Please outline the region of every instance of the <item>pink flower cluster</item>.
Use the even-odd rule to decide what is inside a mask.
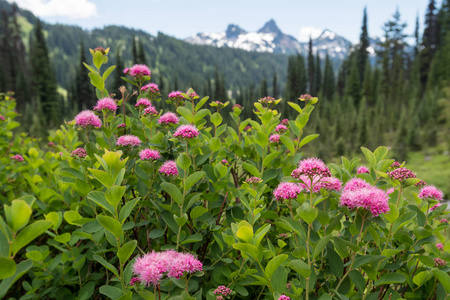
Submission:
[[[163,252],[156,252],[154,251],[138,258],[133,266],[133,273],[137,275],[140,281],[147,286],[151,284],[156,285],[162,280],[164,275],[171,278],[175,278],[179,279],[184,273],[193,273],[198,271],[202,271],[203,264],[191,254],[187,253],[180,253],[173,250],[168,250]]]
[[[415,184],[414,185],[418,187],[423,187],[427,185],[427,183],[425,181],[421,180],[417,183]]]
[[[278,185],[278,187],[272,192],[275,197],[277,201],[284,200],[294,199],[298,197],[297,196],[302,190],[302,189],[298,184],[290,182],[283,182]]]
[[[287,119],[283,119],[281,122],[282,125],[288,126],[289,122],[289,120]]]
[[[280,135],[278,134],[273,134],[269,137],[269,141],[272,143],[279,143],[280,141]]]
[[[447,264],[448,263],[444,260],[440,258],[434,258],[435,266],[435,267],[446,266]]]
[[[448,220],[444,218],[445,219],[441,219],[440,222],[441,223],[448,223]]]
[[[124,69],[123,72],[124,73],[133,77],[137,77],[139,78],[145,76],[150,76],[151,74],[151,72],[147,66],[142,64],[137,64],[133,66],[134,67]]]
[[[71,156],[81,158],[83,158],[87,156],[87,154],[85,150],[86,149],[80,148],[78,148],[76,149],[71,152]]]
[[[300,178],[301,175],[305,175],[311,178],[313,178],[317,176],[320,177],[331,177],[331,173],[329,169],[323,162],[323,161],[317,158],[308,158],[301,161],[300,162],[298,168],[292,171],[291,176],[295,178]]]
[[[246,180],[247,183],[253,184],[257,184],[261,182],[262,181],[261,178],[253,176],[254,177],[251,177],[247,179]]]
[[[198,130],[195,126],[191,125],[182,125],[178,127],[173,135],[175,137],[179,137],[187,139],[189,139],[197,137],[199,135],[199,131]]]
[[[141,150],[139,154],[141,160],[156,160],[161,158],[161,156],[159,152],[157,150],[151,149],[146,148],[146,149]]]
[[[318,193],[321,189],[340,191],[341,189],[342,184],[340,180],[334,177],[320,177],[316,176],[312,178],[312,185],[313,185],[312,189],[313,193]],[[311,189],[311,178],[308,177],[304,175],[302,175],[298,178],[301,182],[299,184],[301,188],[305,189],[309,193]]]
[[[167,176],[177,176],[178,174],[178,172],[177,167],[175,162],[171,160],[168,160],[170,161],[166,161],[159,169],[159,172]]]
[[[270,96],[266,96],[266,97],[261,98],[258,100],[261,104],[265,105],[272,104],[276,101],[275,100],[274,98]]]
[[[124,123],[117,125],[118,128],[126,128],[126,124]]]
[[[433,206],[428,210],[433,211],[442,205],[441,203],[437,203],[437,204]]]
[[[190,99],[194,99],[199,98],[199,95],[194,91],[188,94],[188,95]]]
[[[442,201],[444,195],[442,191],[438,189],[435,186],[429,185],[424,187],[420,190],[418,197],[421,199],[431,199],[435,200]]]
[[[135,105],[135,107],[145,108],[150,106],[152,105],[150,101],[146,98],[140,98]]]
[[[170,124],[174,124],[174,125],[179,123],[179,119],[178,118],[175,114],[176,113],[168,112],[167,112],[160,117],[158,121],[160,124],[164,124],[166,125]]]
[[[285,133],[283,132],[287,131],[287,126],[283,124],[280,124],[276,126],[275,131],[279,133]]]
[[[0,119],[1,121],[5,121],[6,120],[4,116],[2,115],[0,115]]]
[[[298,98],[302,101],[309,101],[312,97],[312,96],[308,94],[303,94],[305,95],[302,95]]]
[[[226,297],[229,296],[232,292],[233,291],[229,288],[225,286],[220,286],[216,288],[213,293],[215,294],[213,295]]]
[[[278,299],[279,300],[290,300],[290,297],[289,297],[285,295],[281,295]]]
[[[133,135],[125,135],[118,138],[116,144],[119,146],[129,146],[133,147],[135,146],[139,146],[142,142],[139,138]]]
[[[151,94],[160,94],[159,88],[157,84],[153,83],[148,83],[150,84],[144,85],[141,89],[141,91],[149,92]]]
[[[390,167],[393,168],[398,168],[402,165],[397,161],[394,161],[391,165]]]
[[[443,250],[444,247],[442,243],[437,243],[436,246],[439,250]]]
[[[377,216],[381,213],[385,213],[389,211],[389,207],[388,202],[389,198],[385,191],[373,186],[361,179],[357,178],[353,178],[344,186],[344,190],[341,195],[340,201],[340,205],[349,207],[350,209],[357,208],[363,208],[367,210],[370,210],[373,215]]]
[[[237,108],[241,110],[244,108],[239,104],[235,104],[232,108],[234,109]]]
[[[183,100],[185,99],[181,94],[183,93],[180,91],[172,91],[172,92],[168,94],[168,98],[171,100]]]
[[[91,126],[95,128],[100,128],[102,125],[101,121],[99,118],[93,111],[86,110],[81,112],[75,116],[75,125],[78,125],[84,128],[87,128]]]
[[[98,100],[96,105],[93,109],[97,111],[107,110],[111,111],[115,111],[118,107],[115,101],[111,98],[107,97],[108,98],[105,98]]]
[[[391,179],[401,181],[403,181],[410,178],[416,178],[416,175],[410,170],[406,168],[402,167],[401,167],[387,173]]]
[[[25,160],[24,159],[21,155],[15,155],[11,157],[11,159],[17,161],[17,162],[21,162]]]
[[[148,115],[153,116],[158,115],[158,113],[154,106],[148,106],[148,107],[144,109],[143,115],[145,116]]]
[[[370,174],[370,173],[369,169],[365,166],[360,166],[357,170],[357,174],[367,173]]]
[[[131,277],[130,285],[133,286],[136,282],[140,282],[140,281],[139,277],[133,277],[132,279]]]
[[[229,166],[229,162],[225,159],[224,158],[221,162],[223,165],[228,166]]]

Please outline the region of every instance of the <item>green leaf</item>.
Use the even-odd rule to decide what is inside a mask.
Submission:
[[[283,143],[288,149],[292,155],[294,155],[295,149],[294,143],[293,142],[291,138],[287,136],[281,135],[280,138]]]
[[[202,206],[196,206],[191,210],[190,215],[191,219],[193,219],[193,220],[198,218],[208,211],[207,209]]]
[[[4,205],[5,210],[5,214],[7,221],[11,228],[13,232],[16,232],[23,227],[28,224],[32,211],[31,207],[23,200],[13,200],[10,206]]]
[[[114,65],[112,66],[111,66],[108,68],[107,69],[103,74],[102,77],[103,81],[107,81],[106,80],[113,71],[115,70],[116,66]]]
[[[122,199],[123,195],[125,194],[126,188],[125,186],[120,186],[114,185],[112,186],[106,190],[105,195],[106,200],[114,207],[114,211],[115,210]]]
[[[94,65],[95,65],[97,69],[101,69],[100,68],[103,63],[103,53],[100,51],[96,51],[95,53],[94,51],[93,58]]]
[[[197,171],[189,176],[185,181],[184,188],[186,191],[188,190],[194,185],[201,179],[205,177],[206,173],[202,171]]]
[[[376,158],[377,162],[378,162],[384,159],[386,156],[388,152],[388,148],[384,146],[379,146],[374,152],[374,154]]]
[[[288,101],[288,105],[295,109],[300,115],[302,113],[302,109],[301,108],[298,104]]]
[[[100,256],[98,255],[94,255],[93,258],[99,262],[101,264],[107,269],[111,271],[112,273],[118,277],[119,277],[119,275],[117,269],[115,267]]]
[[[237,232],[236,231],[236,236],[240,239],[248,243],[253,239],[253,232],[252,228],[246,226],[242,226],[244,227],[239,228]]]
[[[71,238],[71,234],[69,232],[65,232],[67,233],[64,233],[60,235],[54,237],[55,241],[59,242],[60,243],[65,243],[69,242]]]
[[[122,295],[123,294],[122,290],[116,287],[111,286],[107,285],[102,285],[99,290],[101,294],[105,295],[112,299],[116,300],[120,298]]]
[[[185,107],[181,106],[180,105],[177,109],[177,112],[182,116],[190,123],[194,123],[194,117],[191,111]]]
[[[295,260],[291,260],[289,264],[288,263],[288,267],[292,269],[301,275],[305,278],[308,278],[311,272],[311,271],[307,264],[303,261],[299,259]]]
[[[298,215],[308,224],[310,225],[316,218],[318,214],[318,212],[316,208],[310,206],[309,203],[305,202],[304,202],[301,207],[300,206],[297,210]]]
[[[353,282],[360,293],[363,293],[365,289],[366,285],[366,283],[363,275],[357,270],[353,270],[349,272],[349,276],[352,281]]]
[[[81,215],[76,211],[71,210],[69,211],[64,212],[64,218],[68,224],[72,225],[76,225],[79,226],[79,224],[75,221],[82,219]]]
[[[267,165],[268,165],[276,158],[280,156],[281,152],[275,151],[277,152],[273,152],[268,155],[264,157],[263,162],[263,167],[267,167]]]
[[[272,258],[268,263],[265,269],[265,273],[267,278],[271,278],[273,274],[274,274],[276,270],[288,257],[288,255],[286,254],[281,254]]]
[[[118,300],[132,300],[133,291],[132,293],[132,291],[128,291],[128,292],[117,299]]]
[[[88,168],[88,169],[95,178],[106,187],[108,188],[112,186],[114,183],[114,179],[111,175],[104,171],[95,169]]]
[[[354,260],[353,269],[369,264],[380,261],[380,260],[385,258],[384,256],[378,255],[367,255],[363,256],[359,256]]]
[[[215,152],[219,150],[220,150],[221,146],[221,142],[219,138],[218,137],[214,137],[210,139],[209,144],[210,150]]]
[[[177,204],[181,206],[183,203],[182,195],[178,187],[171,183],[165,182],[164,181],[161,185],[161,188],[168,193]]]
[[[91,191],[87,196],[88,199],[94,202],[98,205],[105,209],[113,215],[115,215],[115,207],[114,207],[106,200],[105,193],[98,191]]]
[[[205,116],[210,115],[211,113],[209,109],[202,109],[196,113],[194,117],[194,123],[197,124],[202,120],[203,120]]]
[[[389,212],[384,214],[385,217],[391,224],[395,222],[397,219],[399,215],[399,211],[396,205],[391,203],[392,204],[389,204],[390,211]]]
[[[83,61],[83,65],[91,72],[95,73],[96,71],[93,67],[89,65],[84,62]]]
[[[402,274],[398,273],[387,273],[382,276],[375,282],[375,286],[380,286],[378,285],[397,283],[402,283],[406,281],[406,276]]]
[[[191,164],[191,160],[189,156],[185,153],[183,151],[178,157],[176,162],[178,166],[182,168],[182,169],[186,171],[190,166]]]
[[[135,249],[137,245],[137,241],[135,240],[131,240],[120,247],[117,253],[118,258],[119,258],[121,266],[122,264],[123,266],[130,257]]]
[[[54,224],[50,221],[39,220],[29,225],[23,229],[18,233],[16,237],[13,241],[11,247],[12,255],[15,256],[20,249],[42,234]]]
[[[95,73],[89,73],[88,76],[89,76],[91,80],[91,84],[99,90],[101,90],[100,91],[104,89],[104,82],[102,78],[99,74]]]
[[[305,145],[312,141],[318,137],[319,137],[319,134],[312,134],[307,136],[302,139],[301,140],[300,145],[299,143],[299,148],[300,148]]]
[[[210,120],[213,124],[216,127],[220,125],[222,123],[223,119],[221,115],[219,114],[221,113],[216,112],[215,113],[211,115]]]
[[[330,235],[324,237],[318,241],[314,248],[313,256],[314,260],[321,252],[326,246],[328,243],[331,237],[331,233]]]
[[[296,118],[295,122],[296,126],[300,129],[303,129],[307,123],[309,119],[309,113],[303,112]]]
[[[190,243],[197,242],[201,241],[203,238],[202,234],[198,233],[196,233],[196,234],[188,236],[187,238],[180,243],[182,245]]]
[[[374,154],[368,149],[364,147],[361,147],[361,149],[367,160],[371,166],[371,167],[375,169],[377,161],[377,160]]]
[[[449,274],[441,270],[435,269],[433,269],[432,272],[436,278],[437,278],[444,288],[446,293],[449,294],[450,294],[450,279]]]
[[[99,223],[108,231],[112,233],[119,241],[120,244],[123,239],[123,230],[121,224],[117,220],[113,218],[108,216],[98,215],[96,218]]]
[[[186,213],[183,214],[179,217],[175,215],[173,215],[173,217],[175,221],[179,227],[183,227],[186,223],[188,221],[188,217]]]
[[[136,198],[132,200],[127,202],[122,208],[119,214],[119,222],[123,224],[130,214],[140,199],[141,198]]]
[[[393,224],[392,231],[394,234],[399,229],[406,223],[410,221],[416,216],[416,212],[405,212],[407,213],[402,213]]]
[[[0,283],[0,299],[4,297],[8,291],[11,286],[19,279],[33,266],[33,262],[30,260],[24,260],[26,261],[22,261],[18,264],[14,275],[5,279],[3,279]]]
[[[430,271],[422,271],[414,276],[413,281],[414,283],[420,287],[421,286],[427,281],[431,278],[431,274]]]
[[[243,163],[242,166],[245,170],[249,172],[252,176],[259,177],[260,177],[260,174],[257,168],[251,164],[247,163]]]
[[[199,111],[200,108],[208,101],[209,97],[210,96],[206,96],[204,97],[196,104],[195,109],[196,112]]]
[[[233,248],[239,250],[245,254],[244,256],[245,258],[245,255],[250,256],[254,261],[258,261],[258,256],[259,252],[257,247],[253,245],[246,243],[235,243],[234,245],[233,243]]]
[[[13,276],[15,274],[17,267],[14,261],[14,260],[11,259],[6,257],[0,257],[0,280]]]
[[[255,140],[257,144],[264,148],[268,145],[268,138],[267,134],[263,133],[264,132],[257,131],[255,135]]]
[[[90,281],[81,288],[78,294],[79,300],[83,300],[92,299],[92,296],[94,292],[96,284],[94,281]]]

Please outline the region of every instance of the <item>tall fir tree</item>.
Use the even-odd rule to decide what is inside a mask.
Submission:
[[[125,84],[126,83],[122,80],[124,65],[122,58],[121,53],[119,48],[117,48],[115,56],[116,64],[116,68],[114,72],[113,83],[113,84],[110,90],[117,94],[119,87]]]
[[[357,61],[359,74],[361,83],[364,81],[365,69],[367,61],[369,56],[368,49],[370,45],[367,23],[367,7],[365,7],[363,13],[363,18],[361,30],[360,41],[358,46],[358,50]]]
[[[147,63],[146,56],[143,44],[142,43],[141,39],[138,40],[137,57],[137,62],[138,64],[142,64],[146,65]]]
[[[317,95],[316,96],[320,93],[322,86],[321,88],[322,79],[321,62],[320,58],[319,53],[317,53],[316,58],[315,66],[314,91],[313,95]]]
[[[32,76],[34,90],[38,101],[42,106],[42,110],[47,121],[47,125],[54,126],[59,125],[61,117],[59,98],[57,92],[57,86],[54,73],[51,67],[46,42],[42,30],[41,21],[38,18],[32,41],[30,55],[30,61],[32,68],[33,78]]]
[[[308,47],[308,73],[309,89],[309,93],[314,93],[315,91],[315,69],[314,58],[312,40],[311,35],[310,37]]]
[[[278,89],[278,85],[277,76],[276,72],[274,72],[272,83],[272,91],[273,97],[277,99],[279,95]]]
[[[332,63],[329,57],[328,52],[325,59],[324,74],[324,76],[322,88],[322,93],[324,97],[328,100],[332,100],[335,90],[335,81],[333,67]]]
[[[138,60],[137,47],[136,42],[136,38],[134,34],[133,34],[131,38],[131,42],[132,60],[132,64],[137,64]]]
[[[420,36],[419,32],[420,28],[419,23],[419,16],[417,15],[416,19],[414,35],[415,40],[414,51],[414,56],[416,59],[419,53],[420,47]]]
[[[350,97],[353,101],[353,103],[357,106],[359,105],[361,98],[361,88],[359,76],[359,72],[357,66],[357,62],[355,58],[352,58],[351,61],[350,75],[349,76],[346,87],[346,95]]]
[[[425,17],[425,21],[424,30],[422,37],[421,49],[420,54],[420,74],[422,90],[423,92],[428,80],[428,75],[432,61],[432,59],[436,51],[439,37],[438,18],[436,8],[435,0],[430,0],[428,5],[427,10]]]
[[[264,78],[261,84],[260,93],[260,97],[262,98],[268,96],[268,91],[267,80],[268,79]]]

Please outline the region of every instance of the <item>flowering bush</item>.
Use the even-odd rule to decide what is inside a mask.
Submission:
[[[8,96],[0,101],[0,114],[6,119],[0,123],[1,212],[0,227],[0,297],[79,299],[320,299],[444,299],[450,295],[449,243],[444,239],[448,223],[442,193],[433,186],[419,187],[420,179],[403,164],[394,164],[385,146],[372,151],[362,147],[367,166],[358,169],[359,159],[342,158],[342,165],[326,164],[317,157],[302,158],[301,148],[319,136],[303,134],[318,98],[302,95],[299,103],[288,103],[299,115],[293,120],[283,120],[275,109],[281,99],[266,97],[254,103],[256,119],[241,120],[242,107],[234,106],[230,113],[234,124],[223,124],[221,109],[229,103],[211,102],[214,112],[204,107],[209,97],[200,98],[191,88],[186,93],[174,92],[168,100],[176,108],[171,112],[157,112],[152,103],[160,97],[156,87],[148,84],[151,73],[147,66],[137,65],[124,71],[124,80],[139,89],[131,94],[122,86],[120,99],[110,101],[104,83],[115,67],[100,71],[107,60],[108,50],[92,52],[93,66],[86,64],[99,100],[94,111],[81,112],[70,125],[50,134],[51,147],[39,149],[36,141],[24,136],[14,136],[10,131],[19,125],[14,119],[14,101]],[[136,97],[137,107],[126,104],[132,97]]]

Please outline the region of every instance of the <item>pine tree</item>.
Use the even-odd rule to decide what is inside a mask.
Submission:
[[[308,57],[308,73],[309,89],[309,93],[313,94],[315,91],[315,75],[314,56],[313,51],[312,40],[311,35],[309,40]]]
[[[60,106],[58,101],[57,88],[55,77],[49,61],[48,52],[42,29],[40,20],[38,19],[36,23],[36,26],[31,46],[30,56],[30,60],[32,68],[33,78],[33,84],[37,100],[41,103],[43,112],[47,121],[47,124],[54,126],[59,124],[61,115],[59,110]]]
[[[368,53],[367,49],[368,49],[370,45],[367,26],[367,9],[365,6],[363,13],[363,19],[361,31],[360,40],[358,48],[358,54],[357,59],[359,74],[361,82],[361,83],[364,81],[365,69],[368,59]]]
[[[136,38],[134,34],[133,33],[131,42],[132,52],[132,64],[136,64],[138,61],[137,49],[136,42]]]
[[[319,53],[318,52],[316,56],[315,69],[314,88],[315,90],[313,94],[317,96],[319,93],[322,87],[321,88],[322,78],[321,65]]]
[[[277,75],[275,71],[274,73],[272,83],[272,91],[273,97],[277,99],[279,95],[278,88]]]
[[[438,40],[439,34],[438,21],[435,3],[435,0],[430,0],[425,17],[425,26],[423,34],[420,55],[420,66],[421,82],[422,90],[424,89],[427,83],[429,73],[432,59],[437,49]]]
[[[124,64],[121,55],[120,50],[121,49],[117,48],[116,53],[116,68],[114,72],[113,83],[111,91],[115,91],[113,92],[117,93],[119,87],[125,84],[125,83],[121,78],[123,75]]]
[[[359,75],[359,71],[358,71],[356,59],[352,59],[350,74],[347,82],[346,89],[346,95],[351,97],[355,105],[359,105],[361,98],[361,91]]]
[[[138,40],[137,58],[137,62],[138,64],[142,64],[147,65],[145,52],[141,39]]]
[[[90,83],[90,79],[88,75],[88,71],[82,62],[86,62],[85,49],[83,40],[81,38],[80,47],[80,60],[79,60],[76,72],[76,76],[75,83],[76,81],[75,96],[75,100],[79,109],[83,110],[88,109],[92,109],[95,103],[96,98],[94,89]]]
[[[420,46],[419,27],[419,16],[417,16],[416,19],[415,29],[414,34],[415,40],[414,51],[414,55],[416,59],[417,57],[419,52]]]
[[[264,78],[261,84],[260,93],[260,97],[262,98],[268,96],[268,93],[267,82],[266,78]]]
[[[324,97],[328,100],[332,100],[335,90],[335,81],[333,67],[330,59],[327,53],[325,61],[324,73],[324,77],[322,89],[322,93]]]

